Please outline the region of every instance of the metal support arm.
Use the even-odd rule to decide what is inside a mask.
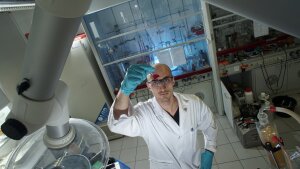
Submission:
[[[60,96],[54,96],[61,93],[56,93],[58,82],[75,36],[81,22],[82,17],[88,9],[92,0],[37,0],[34,12],[33,21],[26,50],[20,79],[21,81],[18,87],[18,91],[13,101],[13,107],[5,122],[1,127],[2,131],[9,137],[13,139],[20,139],[29,134],[34,132],[46,124],[47,126],[47,136],[51,138],[60,138],[64,136],[68,133],[70,128],[68,118],[68,114],[62,114],[62,119],[53,119],[52,112],[56,111],[54,104],[66,104],[63,94]],[[68,113],[66,110],[61,113]],[[64,107],[63,105],[57,107]]]

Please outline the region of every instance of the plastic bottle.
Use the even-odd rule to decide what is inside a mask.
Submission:
[[[244,90],[245,100],[246,104],[252,104],[254,102],[253,93],[251,89],[252,88],[247,88]]]

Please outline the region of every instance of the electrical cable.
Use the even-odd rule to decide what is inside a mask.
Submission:
[[[282,89],[284,82],[286,72],[287,62],[287,53],[285,49],[283,47],[283,50],[285,54],[284,68],[282,80],[280,86],[280,88],[278,85],[281,78],[283,66],[283,62],[281,59],[280,64],[280,70],[278,78],[276,83],[277,83],[275,90],[272,86],[270,79],[270,77],[267,70],[263,54],[261,52],[260,56],[261,54],[263,64],[261,65],[260,66],[263,76],[264,79],[266,83],[267,88],[273,93],[276,93]]]
[[[280,60],[280,68],[279,77],[281,77],[281,76],[282,70],[281,72],[282,68],[282,60]],[[277,88],[278,86],[279,81],[278,79],[276,86],[277,84]]]
[[[271,85],[269,74],[268,74],[264,59],[263,55],[261,55],[263,59],[262,62],[263,60],[263,65],[260,66],[262,71],[263,76],[266,83],[268,89],[273,93],[278,93],[275,91],[276,90],[272,88],[272,83]],[[279,77],[278,78],[279,80]]]
[[[273,93],[272,89],[269,87],[269,83],[266,78],[264,72],[264,70],[261,64],[260,66],[264,80],[268,89],[272,91],[272,93]]]
[[[274,93],[274,92],[271,86],[269,79],[268,73],[266,69],[265,64],[264,57],[262,53],[260,53],[260,54],[262,58],[262,65],[260,65],[260,66],[263,76],[264,79],[268,89],[273,93]],[[265,74],[266,72],[266,76]],[[267,79],[266,77],[267,75]]]
[[[276,91],[277,89],[276,93],[280,90],[282,89],[285,77],[286,70],[287,64],[286,66],[287,62],[287,54],[285,49],[283,47],[283,50],[285,54],[285,60],[284,69],[283,76],[280,87],[278,89],[278,83],[280,79],[282,70],[282,59],[281,62],[281,67],[279,77],[277,83],[277,87]]]
[[[283,87],[283,83],[285,78],[285,75],[287,70],[287,66],[288,56],[285,48],[283,48],[283,50],[285,54],[285,67],[283,77],[282,83],[280,89]]]

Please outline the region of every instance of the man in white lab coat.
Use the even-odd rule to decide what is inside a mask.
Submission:
[[[144,138],[149,150],[150,169],[195,169],[197,168],[206,169],[211,168],[213,156],[216,149],[216,142],[217,128],[212,113],[203,101],[194,95],[186,94],[180,94],[172,91],[175,82],[170,69],[167,65],[161,64],[157,64],[153,67],[146,65],[133,65],[129,68],[121,85],[120,91],[117,95],[111,108],[108,121],[108,125],[111,131],[117,133],[132,137],[140,136]],[[152,93],[154,97],[144,102],[140,102],[134,106],[131,105],[129,96],[139,84],[143,82],[147,77],[147,87]],[[196,145],[197,139],[197,130],[202,130],[204,135],[205,145],[204,149],[197,149]]]

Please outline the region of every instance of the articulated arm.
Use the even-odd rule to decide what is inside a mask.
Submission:
[[[36,3],[32,25],[27,46],[19,85],[18,84],[16,95],[13,101],[13,107],[5,122],[1,127],[2,131],[10,138],[18,140],[34,132],[46,124],[47,130],[47,136],[50,138],[60,138],[66,135],[70,130],[68,110],[66,106],[67,104],[67,88],[65,84],[59,82],[60,77],[74,38],[81,22],[82,17],[88,9],[92,0],[36,0]]]

